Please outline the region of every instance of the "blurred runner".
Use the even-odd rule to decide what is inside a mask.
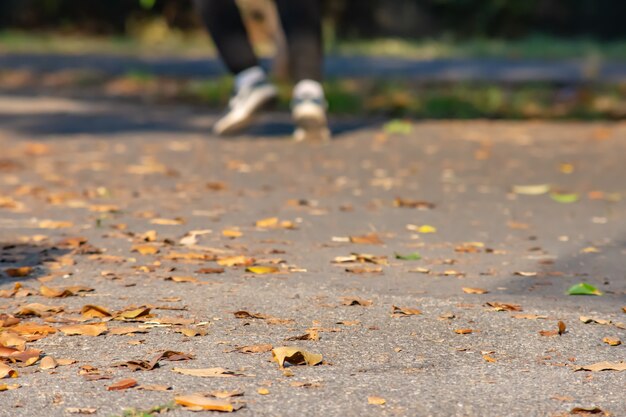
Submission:
[[[276,87],[269,81],[266,71],[260,66],[251,44],[239,10],[235,0],[194,0],[226,66],[235,76],[235,89],[226,112],[216,123],[213,128],[215,133],[221,135],[232,135],[240,132],[250,125],[255,115],[261,110],[276,101],[278,94]],[[326,114],[327,105],[321,83],[322,75],[322,61],[321,0],[275,0],[287,42],[290,74],[295,83],[291,104],[292,116],[296,125],[294,136],[296,140],[324,140],[330,137]]]

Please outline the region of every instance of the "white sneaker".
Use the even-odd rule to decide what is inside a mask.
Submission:
[[[296,126],[294,133],[294,139],[297,141],[315,141],[322,142],[330,140],[331,136],[328,124],[326,113],[327,105],[323,97],[299,97],[292,100],[292,116]]]
[[[232,135],[240,132],[249,126],[260,111],[274,104],[277,100],[278,92],[275,86],[271,84],[266,80],[262,80],[258,82],[238,89],[235,94],[231,97],[227,111],[213,126],[213,132],[218,135]]]

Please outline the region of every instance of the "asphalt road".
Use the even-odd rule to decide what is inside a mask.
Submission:
[[[68,408],[95,408],[98,416],[120,415],[129,407],[145,409],[172,401],[176,395],[226,389],[243,389],[241,416],[567,416],[576,407],[596,407],[614,416],[626,416],[626,371],[576,371],[580,367],[603,361],[626,361],[626,349],[602,343],[605,337],[626,339],[626,282],[624,268],[626,225],[626,127],[625,123],[464,122],[414,122],[406,134],[389,133],[377,121],[335,120],[335,139],[328,145],[291,142],[286,115],[267,115],[250,135],[221,140],[207,133],[214,116],[196,108],[136,107],[129,104],[0,95],[0,214],[1,267],[33,266],[28,277],[0,277],[0,290],[11,290],[18,281],[36,294],[0,299],[0,314],[12,313],[29,303],[63,306],[64,311],[44,318],[23,317],[23,322],[47,323],[57,328],[80,319],[83,305],[100,305],[114,312],[132,306],[150,305],[154,318],[132,323],[109,321],[109,329],[133,325],[149,332],[129,335],[67,336],[60,332],[27,344],[56,359],[69,358],[77,363],[42,371],[38,364],[18,369],[19,377],[0,381],[22,387],[0,393],[0,416],[68,416]],[[298,347],[324,356],[322,365],[289,367],[293,377],[281,371],[269,352],[244,354],[234,348],[261,344]],[[224,266],[221,274],[198,273],[199,269],[220,267],[214,260],[176,259],[176,252],[221,259],[242,256],[259,265],[277,267],[278,273],[255,275],[242,266]],[[161,363],[159,369],[135,371],[112,366],[120,362],[149,358],[167,349],[195,355],[193,360]],[[47,287],[87,286],[95,290],[82,296],[48,299],[37,294],[42,281]],[[225,368],[245,375],[225,378],[202,378],[172,372],[172,368]],[[140,385],[163,384],[172,390],[106,390],[122,378],[135,378]],[[192,319],[186,326],[206,330],[206,336],[184,337],[165,317]],[[603,291],[603,296],[566,296],[569,287],[583,281]],[[333,259],[354,253],[375,255],[380,263],[333,264]],[[109,378],[89,382],[80,372],[88,364]],[[420,310],[422,314],[399,317],[391,315],[393,306]],[[264,314],[281,320],[235,318],[235,311]],[[316,328],[320,340],[284,341]],[[371,306],[344,305],[342,297],[358,297],[372,302]],[[88,242],[77,248],[59,243],[62,239],[81,236]],[[541,336],[539,331],[555,331],[560,320],[568,327],[563,335]],[[257,227],[256,221],[277,216],[279,227]],[[145,254],[131,251],[135,245],[154,246],[159,253]],[[523,311],[495,311],[493,303],[504,303]],[[164,416],[200,415],[177,407]],[[400,260],[394,254],[420,253],[421,260]],[[367,404],[370,395],[384,398],[385,405]],[[180,240],[190,231],[205,231],[194,239]],[[200,282],[175,282],[170,277],[190,277]],[[484,289],[484,294],[467,294],[462,288]],[[601,323],[583,323],[579,316],[591,316]],[[153,241],[145,242],[145,232],[157,231]],[[352,243],[369,234],[369,243]]]

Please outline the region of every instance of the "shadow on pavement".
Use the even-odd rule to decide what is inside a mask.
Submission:
[[[39,278],[48,274],[54,269],[62,265],[61,258],[72,251],[67,247],[62,244],[53,245],[49,244],[20,243],[0,242],[0,285],[6,289],[7,284]]]

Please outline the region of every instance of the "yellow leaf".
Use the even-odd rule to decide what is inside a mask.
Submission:
[[[368,404],[377,405],[383,405],[387,402],[386,401],[384,398],[376,396],[368,396]]]
[[[9,390],[13,390],[21,387],[21,385],[19,384],[0,384],[0,392]]]
[[[137,252],[143,255],[153,255],[158,253],[159,252],[159,248],[155,246],[149,245],[134,245],[131,250],[133,252]]]
[[[393,307],[392,305],[392,316],[394,317],[398,317],[414,315],[418,315],[422,313],[420,310],[411,308],[403,307],[399,307],[394,305]]]
[[[262,275],[263,274],[269,274],[276,273],[280,271],[279,268],[271,266],[251,266],[246,268],[246,271],[249,272]]]
[[[474,330],[465,328],[466,329],[455,329],[454,332],[458,334],[463,334],[461,335],[470,334],[474,332],[472,331]]]
[[[273,360],[277,362],[281,368],[283,367],[285,362],[287,362],[293,365],[298,365],[305,364],[311,366],[321,363],[323,358],[321,354],[310,353],[297,347],[279,347],[273,349],[272,352]]]
[[[617,338],[608,337],[604,337],[606,338],[603,338],[603,342],[611,346],[617,346],[621,345],[621,340]]]
[[[259,220],[255,223],[256,227],[265,228],[270,228],[275,227],[278,225],[279,219],[276,217],[270,217],[272,218],[267,218]]]
[[[49,220],[43,220],[38,223],[38,227],[40,228],[47,229],[55,229],[68,228],[73,226],[72,222],[57,221]]]
[[[248,266],[254,264],[254,259],[250,258],[241,255],[239,256],[234,256],[221,258],[217,260],[217,263],[222,266],[229,266],[227,267],[236,266]]]
[[[270,391],[266,388],[258,388],[257,392],[261,395],[266,395],[270,394]]]
[[[237,238],[243,236],[243,234],[241,231],[232,229],[226,229],[222,231],[222,235],[226,237],[233,238]]]
[[[18,377],[18,373],[7,365],[1,362],[0,363],[0,379],[7,378],[7,377],[12,378],[16,378]]]
[[[22,266],[24,267],[10,268],[4,270],[4,271],[8,276],[13,277],[25,277],[29,275],[30,275],[33,270],[33,268],[29,266]]]
[[[172,276],[165,279],[172,281],[180,283],[198,283],[199,281],[197,278],[188,276]]]
[[[185,223],[184,219],[180,218],[170,219],[159,218],[155,218],[150,221],[151,224],[162,225],[173,226],[177,225],[181,225]]]
[[[194,411],[206,410],[211,411],[232,412],[236,409],[229,401],[218,399],[205,397],[197,394],[191,395],[175,396],[175,403]]]

